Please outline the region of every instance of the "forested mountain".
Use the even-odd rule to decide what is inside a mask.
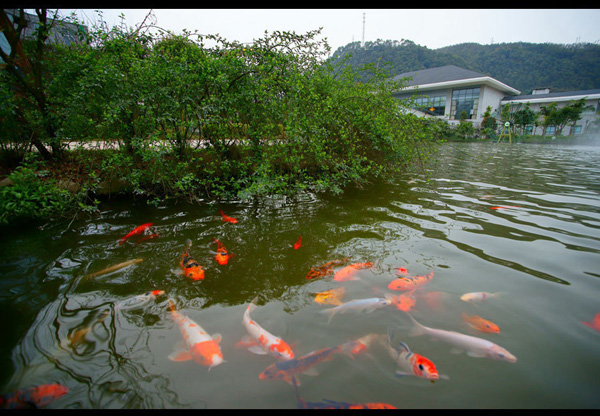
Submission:
[[[418,45],[411,41],[402,39],[400,42],[392,40],[368,42],[362,47],[360,42],[353,42],[337,49],[330,59],[337,61],[347,54],[352,54],[347,63],[355,68],[371,63],[387,68],[392,76],[406,72],[448,65],[455,65],[488,75],[521,91],[521,94],[530,94],[534,88],[550,88],[552,92],[583,90],[600,88],[600,44],[580,43],[569,45],[545,43],[541,44],[520,42],[485,45],[474,43],[466,43],[435,49],[431,49]],[[365,72],[362,79],[367,79],[369,75]]]

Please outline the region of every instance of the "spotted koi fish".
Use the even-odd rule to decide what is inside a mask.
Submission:
[[[292,385],[294,379],[298,386],[300,382],[297,378],[298,375],[304,373],[311,373],[316,374],[314,366],[324,361],[331,359],[334,354],[338,353],[342,353],[354,359],[354,357],[351,351],[356,346],[351,340],[351,342],[336,346],[337,347],[319,349],[301,357],[282,361],[278,361],[272,364],[259,374],[259,379],[264,380],[273,380],[280,379]]]
[[[321,304],[325,304],[340,305],[342,304],[341,299],[344,297],[346,289],[344,287],[340,287],[321,292],[316,294],[314,301]]]
[[[217,262],[221,265],[223,265],[227,264],[230,258],[233,257],[233,254],[228,254],[228,252],[224,246],[219,240],[215,238],[215,239],[212,240],[217,244],[217,252],[215,258]]]
[[[263,328],[250,317],[250,312],[256,308],[257,297],[255,297],[245,310],[243,317],[243,323],[251,339],[255,341],[255,344],[246,338],[241,340],[248,346],[249,351],[258,354],[267,354],[279,360],[288,360],[294,358],[294,353],[288,344],[280,338],[273,335]]]
[[[414,289],[407,294],[401,294],[397,296],[391,295],[390,298],[394,306],[398,309],[406,312],[412,310],[416,304],[416,300],[413,295]]]
[[[496,293],[484,292],[473,292],[469,293],[466,293],[461,296],[460,299],[466,302],[481,302],[487,299],[495,298],[499,296],[500,292]]]
[[[186,349],[173,352],[168,356],[173,361],[182,361],[193,360],[201,365],[208,366],[209,370],[214,367],[219,365],[224,362],[223,356],[219,344],[221,340],[221,334],[215,334],[211,336],[199,325],[191,319],[182,314],[177,311],[174,302],[171,300],[169,301],[172,317],[179,327],[183,338]]]
[[[388,286],[389,289],[399,291],[410,290],[418,288],[426,284],[432,279],[433,275],[433,270],[430,274],[421,276],[414,276],[400,277],[392,281]]]
[[[182,254],[180,262],[181,267],[185,276],[190,278],[194,280],[203,280],[205,276],[204,270],[197,261],[193,259],[189,253],[189,248],[191,247],[192,243],[189,238],[186,243],[187,243],[186,248]]]
[[[0,409],[19,409],[36,408],[45,406],[68,393],[68,387],[58,384],[44,384],[35,386],[9,393],[0,396]]]
[[[346,266],[334,273],[334,280],[336,281],[359,280],[354,275],[358,270],[372,267],[374,263],[370,262],[366,262],[362,263],[356,263]]]
[[[419,354],[413,353],[403,341],[394,341],[394,332],[389,325],[387,341],[380,337],[384,346],[388,351],[390,355],[399,368],[396,372],[396,376],[403,376],[412,375],[432,381],[438,380],[440,376],[436,367],[432,361],[425,357]]]
[[[337,265],[341,264],[348,260],[348,258],[338,260],[334,260],[324,264],[321,266],[315,268],[311,268],[307,274],[305,278],[310,280],[313,279],[328,275],[333,273],[333,267]]]

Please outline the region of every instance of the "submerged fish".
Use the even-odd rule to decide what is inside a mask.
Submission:
[[[244,313],[242,321],[249,335],[256,342],[253,344],[246,339],[241,340],[249,346],[248,349],[252,352],[258,354],[267,354],[279,360],[288,360],[294,358],[294,353],[288,344],[280,338],[275,336],[264,329],[250,317],[250,312],[256,308],[257,297],[251,301]]]
[[[430,274],[421,276],[414,276],[400,277],[396,279],[389,283],[388,288],[392,290],[396,290],[400,291],[416,289],[426,284],[432,279],[433,275],[433,270]]]
[[[222,221],[232,223],[237,223],[237,219],[229,216],[223,213],[223,211],[220,211],[220,213],[222,217]]]
[[[131,265],[136,264],[144,260],[140,258],[139,259],[135,259],[126,261],[109,267],[93,273],[83,276],[83,278],[87,278],[96,277],[101,275],[110,273],[121,269]]]
[[[352,354],[357,355],[366,352],[371,345],[373,341],[379,338],[379,334],[369,334],[362,337],[352,341],[348,342],[349,349]]]
[[[153,225],[153,223],[147,223],[134,228],[133,230],[123,237],[119,239],[119,245],[121,245],[129,238],[133,236],[141,233],[145,230]]]
[[[375,297],[373,298],[359,299],[347,302],[335,307],[324,310],[319,311],[320,314],[329,314],[328,320],[328,324],[336,313],[342,313],[350,311],[357,312],[365,311],[368,313],[380,308],[382,308],[392,304],[391,299]]]
[[[460,299],[466,302],[480,302],[490,298],[494,298],[498,297],[501,293],[479,292],[470,292],[472,293],[467,293],[461,296]]]
[[[110,313],[109,309],[104,311],[96,317],[93,317],[88,323],[76,330],[71,332],[67,337],[69,341],[69,346],[74,347],[83,343],[87,334],[91,332],[92,328],[97,324],[103,322],[107,318]]]
[[[301,234],[295,243],[294,242],[293,248],[295,249],[299,249],[301,246],[302,240],[302,236]]]
[[[409,335],[412,336],[426,334],[434,338],[447,343],[454,347],[454,352],[459,352],[466,351],[467,355],[474,357],[487,357],[496,360],[506,361],[512,363],[517,361],[516,357],[502,347],[487,340],[467,335],[457,332],[431,328],[425,326],[417,322],[408,312],[407,314],[414,326]]]
[[[321,304],[325,304],[340,305],[342,304],[341,299],[344,297],[346,290],[344,287],[340,287],[321,292],[316,294],[314,301]]]
[[[412,375],[432,381],[438,380],[440,376],[436,367],[432,361],[422,355],[414,353],[410,350],[407,344],[401,341],[394,340],[395,335],[390,325],[389,327],[387,339],[381,338],[382,345],[388,350],[390,355],[400,369],[396,371],[396,375],[401,376]]]
[[[341,264],[348,260],[348,258],[339,260],[334,260],[326,263],[321,266],[309,269],[311,270],[306,274],[306,279],[313,279],[328,275],[333,273],[333,266]]]
[[[397,296],[391,295],[389,297],[391,300],[393,305],[398,309],[406,312],[412,310],[416,304],[416,300],[413,295],[414,290],[406,294],[401,294]]]
[[[215,239],[212,240],[217,244],[217,251],[215,257],[216,261],[221,265],[223,265],[227,264],[229,259],[234,256],[232,255],[234,254],[228,254],[228,252],[224,246],[219,240],[215,238]]]
[[[192,243],[189,238],[186,242],[186,248],[182,254],[180,262],[181,267],[184,275],[194,280],[200,280],[204,279],[205,275],[204,269],[200,265],[195,259],[193,259],[189,253],[189,249]]]
[[[598,313],[594,316],[593,321],[581,321],[581,323],[600,332],[600,313]]]
[[[63,396],[69,391],[68,387],[58,384],[44,384],[27,388],[8,393],[0,396],[0,409],[22,409],[42,407]]]
[[[373,262],[366,262],[362,263],[355,263],[347,266],[335,272],[334,276],[334,280],[337,281],[358,280],[359,279],[353,275],[360,269],[369,268],[373,266]]]
[[[494,323],[477,315],[472,315],[470,316],[462,312],[462,317],[465,322],[472,328],[482,332],[489,333],[500,333],[499,327]]]
[[[174,303],[170,300],[169,302],[172,316],[174,320],[179,326],[184,342],[184,348],[169,355],[169,359],[173,361],[182,361],[193,360],[199,364],[206,366],[210,369],[224,362],[223,356],[219,345],[221,338],[221,334],[215,334],[211,336],[199,325],[191,319],[182,314],[177,311]]]
[[[517,208],[521,206],[495,206],[490,208],[493,210],[504,209]]]
[[[331,359],[334,354],[341,353],[353,358],[352,350],[356,345],[350,342],[330,348],[325,348],[314,351],[301,357],[283,361],[278,361],[272,364],[259,374],[259,379],[264,380],[280,379],[288,383],[292,384],[293,380],[300,386],[300,382],[297,378],[298,374],[308,373],[317,374],[313,367],[324,361]]]
[[[150,240],[158,237],[160,235],[156,233],[154,233],[149,235],[144,236],[137,241],[136,240],[136,245],[142,243],[142,242]]]
[[[126,309],[133,309],[138,308],[144,305],[153,299],[164,294],[166,292],[162,290],[153,290],[142,294],[138,295],[117,303],[116,308],[121,310]]]
[[[292,378],[292,382],[297,400],[298,404],[298,408],[305,409],[397,409],[395,406],[385,403],[374,402],[370,403],[353,403],[334,401],[325,399],[321,402],[308,402],[302,399],[299,394],[296,378]]]

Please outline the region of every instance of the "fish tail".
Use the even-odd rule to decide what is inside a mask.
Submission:
[[[187,240],[186,238],[186,247],[185,249],[187,252],[192,245],[192,240],[188,238]]]
[[[337,311],[336,308],[330,308],[328,309],[327,309],[319,311],[320,314],[324,314],[329,316],[328,317],[327,323],[329,324]]]
[[[174,302],[170,299],[169,300],[169,305],[170,309],[172,312],[176,312],[176,307]]]
[[[416,336],[423,335],[425,332],[423,325],[422,325],[415,320],[407,311],[406,314],[412,322],[413,326],[410,330],[408,335],[411,336]]]

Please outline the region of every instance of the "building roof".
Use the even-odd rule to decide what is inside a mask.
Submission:
[[[507,94],[518,95],[519,91],[485,74],[469,70],[453,65],[444,66],[408,72],[395,76],[392,80],[400,80],[405,77],[410,77],[413,79],[408,81],[404,90],[413,90],[418,88],[420,90],[428,90],[440,88],[465,87],[486,84],[491,86]]]
[[[564,101],[574,100],[586,97],[593,99],[600,98],[600,89],[590,89],[588,90],[573,91],[542,94],[536,94],[517,96],[507,96],[502,99],[501,102],[541,102]]]

